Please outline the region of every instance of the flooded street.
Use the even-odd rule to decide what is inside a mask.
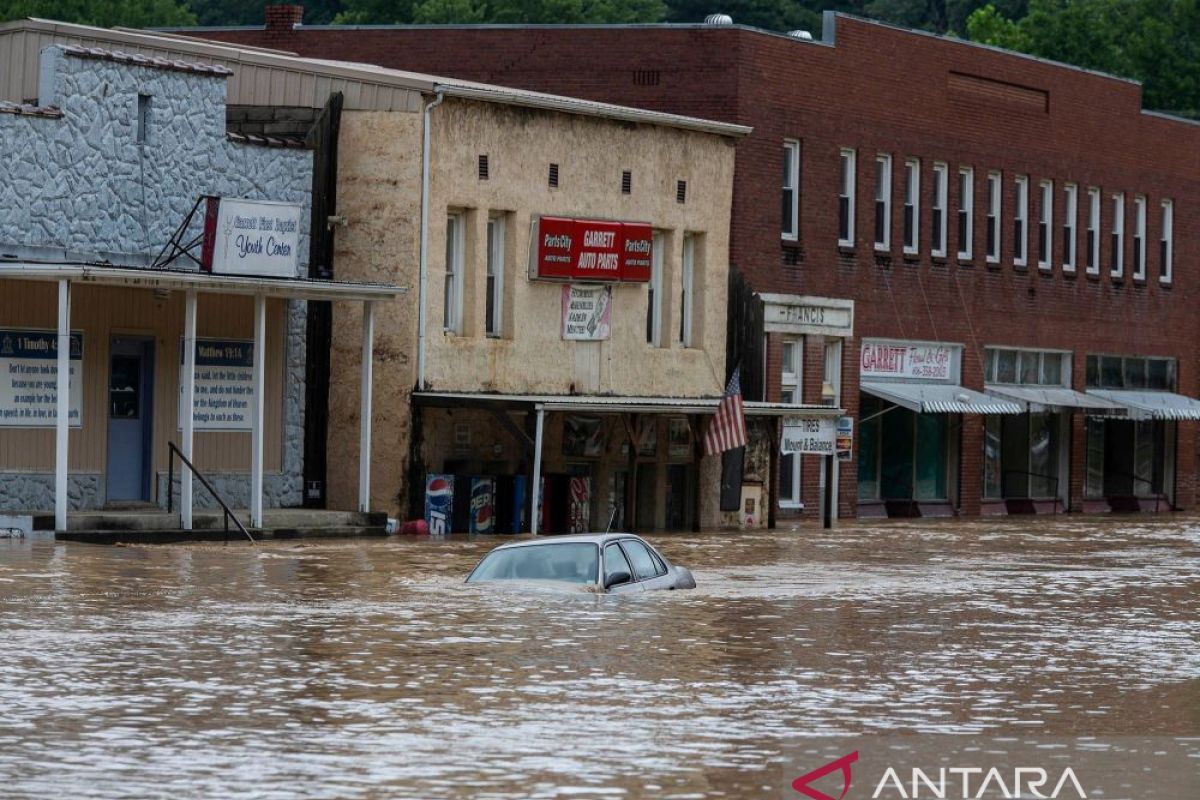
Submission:
[[[143,547],[103,547],[38,541],[1,541],[0,766],[6,797],[516,798],[589,797],[776,797],[782,751],[798,737],[838,733],[1031,733],[1065,736],[1200,735],[1200,520],[1043,520],[921,522],[765,533],[648,536],[672,560],[695,570],[698,590],[615,597],[470,588],[460,582],[476,560],[499,540],[383,540]]]

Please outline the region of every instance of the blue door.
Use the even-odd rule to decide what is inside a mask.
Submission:
[[[134,502],[151,500],[151,470],[153,362],[154,340],[148,337],[119,336],[111,338],[107,408],[108,418],[107,441],[107,502]]]

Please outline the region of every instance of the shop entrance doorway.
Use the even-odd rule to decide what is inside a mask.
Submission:
[[[153,425],[154,338],[122,335],[111,337],[109,352],[109,376],[107,402],[107,419],[106,495],[108,503],[135,502],[148,502],[152,499],[151,488]]]

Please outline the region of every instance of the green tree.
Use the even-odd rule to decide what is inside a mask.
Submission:
[[[196,16],[199,24],[206,26],[259,25],[264,24],[264,10],[267,0],[256,2],[252,0],[187,0],[187,4]],[[304,23],[309,24],[329,24],[343,8],[342,0],[289,0],[304,5]],[[271,0],[280,2],[284,0]]]
[[[485,23],[538,24],[631,23],[660,21],[665,10],[662,0],[347,0],[344,11],[333,20],[340,24],[397,24],[420,23],[462,24]]]
[[[123,26],[132,27],[187,26],[196,24],[196,17],[187,7],[172,0],[0,0],[0,22],[28,17],[38,17],[103,27]]]
[[[1030,0],[1027,14],[1019,18],[1012,18],[989,5],[976,10],[968,19],[967,30],[973,40],[1142,81],[1145,106],[1195,116],[1200,108],[1200,15],[1196,0]]]

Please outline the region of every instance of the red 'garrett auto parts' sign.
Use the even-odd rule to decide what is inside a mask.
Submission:
[[[532,277],[536,279],[564,280],[582,282],[648,282],[651,276],[653,240],[650,224],[589,220],[544,216],[538,220],[535,232],[536,246]]]

